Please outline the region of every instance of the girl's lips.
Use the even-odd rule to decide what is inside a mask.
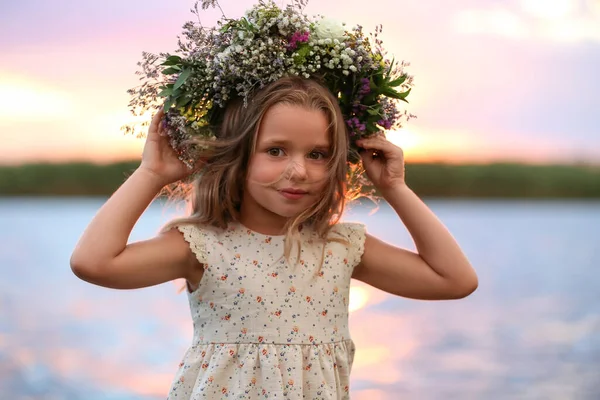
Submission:
[[[309,193],[303,190],[287,188],[286,189],[282,189],[278,191],[286,198],[292,200],[296,200],[300,199]]]
[[[293,188],[283,188],[285,189],[280,189],[280,191],[295,194],[306,194],[308,193],[304,190]]]

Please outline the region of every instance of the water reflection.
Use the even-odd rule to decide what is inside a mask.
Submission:
[[[600,220],[600,203],[554,203],[432,202],[431,204],[460,241],[480,274],[480,289],[466,300],[443,302],[423,302],[392,297],[359,282],[354,283],[350,298],[352,334],[358,348],[353,371],[352,399],[433,399],[450,398],[501,399],[600,399],[600,277],[596,268],[600,263],[600,254],[594,239]],[[185,294],[178,295],[178,283],[140,290],[120,291],[96,288],[77,280],[68,269],[69,253],[86,223],[100,204],[100,200],[58,201],[40,200],[18,201],[1,200],[0,205],[0,273],[0,398],[129,399],[163,399],[191,337],[192,328]],[[390,213],[383,206],[373,217],[365,211],[355,210],[354,219],[367,221],[370,231],[388,241],[410,248],[412,244],[407,234],[388,231]],[[133,239],[151,236],[169,216],[155,206],[136,228]],[[31,225],[31,214],[37,213],[36,225]]]

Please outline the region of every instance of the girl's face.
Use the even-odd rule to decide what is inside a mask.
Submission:
[[[249,227],[253,226],[263,230],[280,229],[289,218],[297,216],[319,200],[323,190],[329,179],[328,168],[331,146],[328,130],[328,120],[323,112],[293,105],[278,104],[273,106],[265,113],[258,133],[255,150],[249,161],[246,184],[241,209],[241,222]]]

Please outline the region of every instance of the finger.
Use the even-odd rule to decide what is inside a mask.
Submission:
[[[365,169],[369,169],[370,165],[375,162],[376,158],[372,152],[370,151],[364,151],[360,153],[360,157],[362,161],[365,168]]]
[[[386,139],[383,137],[380,136],[376,137],[371,137],[363,139],[357,141],[357,145],[362,148],[366,150],[373,150],[382,152],[387,153],[394,152],[397,147]]]
[[[365,165],[369,165],[375,161],[380,161],[386,158],[386,152],[377,146],[369,146],[365,145],[365,146],[359,149],[359,154]]]
[[[153,116],[149,129],[149,134],[150,134],[154,132],[158,133],[159,129],[160,123],[164,115],[164,112],[162,107],[161,106],[157,113]]]

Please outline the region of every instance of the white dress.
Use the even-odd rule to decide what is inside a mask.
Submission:
[[[328,242],[323,251],[323,243],[306,230],[301,232],[302,244],[300,258],[296,264],[297,251],[293,252],[289,264],[283,257],[284,236],[270,236],[251,231],[239,224],[233,224],[226,230],[188,225],[178,227],[205,270],[198,288],[188,294],[194,329],[193,342],[179,366],[168,399],[328,399],[349,399],[349,380],[355,349],[348,330],[348,301],[351,276],[363,253],[366,229],[361,224],[339,223],[332,228],[330,236],[346,242]]]

